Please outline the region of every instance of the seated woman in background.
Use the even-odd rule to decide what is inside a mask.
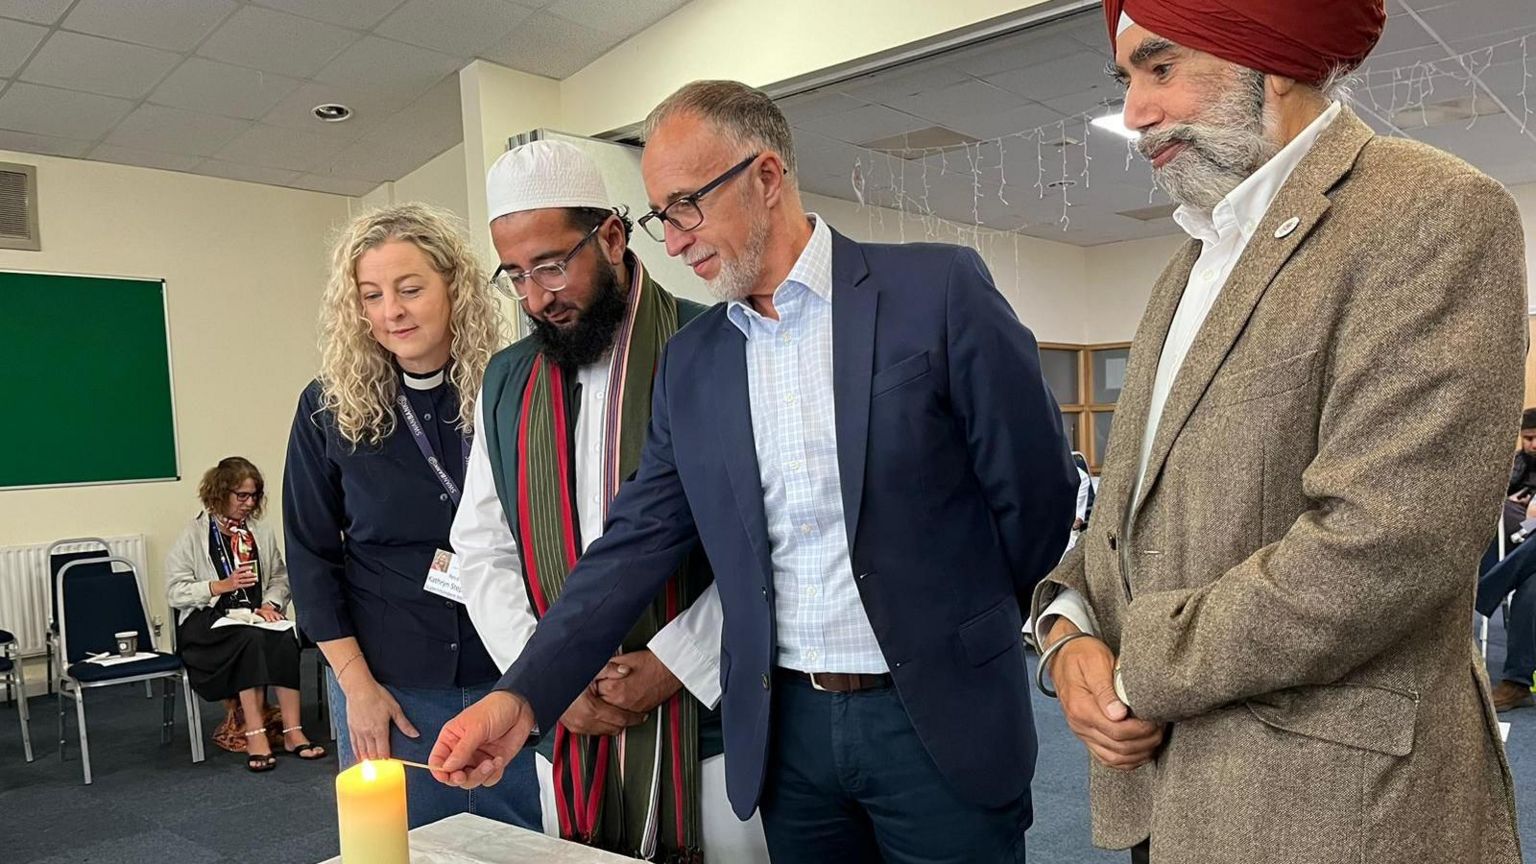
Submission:
[[[193,689],[205,700],[218,701],[238,696],[247,725],[247,768],[256,773],[270,770],[277,764],[263,727],[265,687],[276,686],[282,719],[285,750],[302,759],[322,759],[325,749],[308,741],[301,727],[299,645],[291,623],[283,629],[268,629],[255,624],[285,622],[284,608],[290,596],[286,567],[273,532],[257,521],[263,506],[264,481],[257,467],[242,457],[227,457],[204,474],[198,492],[205,509],[194,517],[175,543],[167,559],[167,603],[177,611],[177,640]]]

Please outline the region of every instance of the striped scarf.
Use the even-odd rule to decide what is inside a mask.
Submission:
[[[558,724],[554,736],[554,784],[561,837],[641,858],[671,862],[702,862],[700,845],[698,724],[700,705],[693,697],[681,691],[653,710],[646,721],[615,736],[581,736]],[[566,398],[568,372],[541,355],[536,358],[523,394],[518,424],[516,527],[527,590],[539,618],[555,602],[582,549],[574,500],[573,414]],[[652,385],[661,350],[678,326],[677,301],[648,278],[636,257],[626,256],[633,273],[626,315],[618,330],[610,362],[602,462],[604,518],[621,482],[637,469],[650,416]],[[694,600],[698,588],[689,584],[685,570],[671,578],[623,642],[624,651],[638,650]]]

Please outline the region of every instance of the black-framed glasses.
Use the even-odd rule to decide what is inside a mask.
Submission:
[[[607,223],[607,219],[593,228],[559,260],[544,263],[524,271],[510,272],[505,264],[497,268],[490,281],[494,288],[514,300],[521,301],[527,299],[526,283],[530,278],[546,291],[556,293],[565,289],[568,283],[566,268],[571,260],[582,248]]]
[[[670,224],[677,230],[686,232],[697,229],[704,222],[704,215],[698,202],[712,191],[719,187],[744,170],[762,154],[758,152],[744,159],[693,193],[681,197],[659,210],[652,210],[638,220],[638,224],[657,242],[665,242],[665,225]]]
[[[236,491],[231,493],[240,503],[250,503],[254,501],[259,501],[262,497],[263,493],[261,491],[247,492]]]

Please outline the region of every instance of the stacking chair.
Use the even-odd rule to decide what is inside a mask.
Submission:
[[[112,566],[105,560],[112,554],[105,539],[94,537],[80,537],[59,540],[49,545],[45,553],[49,563],[50,589],[51,596],[48,625],[45,641],[48,692],[52,694],[56,679],[54,663],[58,652],[59,618],[59,597],[57,588],[60,571],[68,564],[79,561],[94,561],[92,568],[97,573],[110,572]],[[85,546],[89,548],[68,552],[61,551],[68,546]],[[77,569],[76,574],[85,572]]]
[[[30,736],[28,701],[22,660],[20,656],[18,643],[14,635],[5,630],[0,630],[0,669],[0,680],[4,681],[8,691],[14,691],[17,695],[16,701],[18,707],[25,758],[30,764],[34,759]]]
[[[88,690],[111,685],[162,680],[163,700],[162,743],[170,743],[174,722],[173,686],[179,681],[186,705],[193,763],[204,762],[201,716],[190,688],[186,670],[177,655],[157,651],[148,624],[143,586],[132,562],[120,557],[78,559],[62,566],[54,582],[57,607],[59,669],[56,674],[60,751],[62,759],[66,751],[64,698],[74,699],[85,784],[91,784],[92,776],[85,710],[85,695]],[[92,654],[116,652],[116,632],[136,631],[141,653],[151,653],[152,657],[111,665],[88,662]],[[114,564],[127,568],[122,571],[114,570]]]

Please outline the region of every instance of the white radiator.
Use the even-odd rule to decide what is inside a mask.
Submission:
[[[49,544],[0,547],[0,628],[16,635],[23,656],[41,655],[45,649],[45,638],[51,607],[51,577],[47,553]],[[105,538],[111,554],[133,561],[141,579],[145,578],[145,536],[139,534]],[[59,552],[81,551],[93,547],[85,543],[60,547]]]

